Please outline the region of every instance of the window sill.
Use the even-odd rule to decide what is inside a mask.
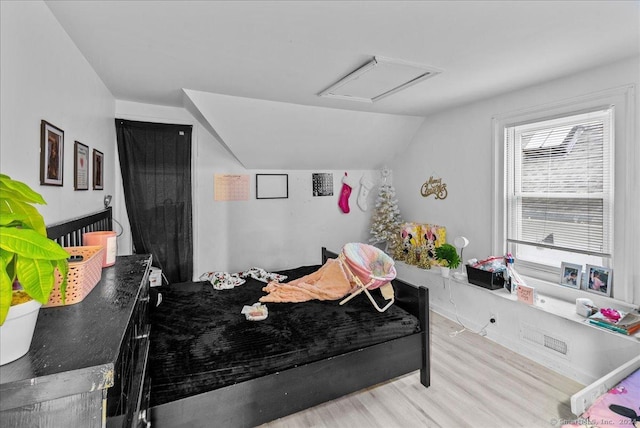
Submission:
[[[527,305],[535,309],[578,323],[585,325],[586,327],[596,329],[605,333],[614,335],[635,342],[640,341],[640,332],[629,336],[590,324],[585,318],[577,314],[575,309],[576,307],[575,303],[570,302],[548,295],[538,293],[536,301],[533,305]],[[486,290],[496,295],[519,304],[526,305],[525,303],[518,302],[516,295],[510,293],[504,289],[498,290]],[[476,286],[465,281],[458,281],[469,285]]]
[[[548,294],[537,292],[537,298],[535,304],[531,305],[519,302],[516,295],[509,293],[506,289],[491,290],[472,284],[467,281],[466,275],[461,278],[454,276],[452,271],[450,278],[451,283],[472,287],[477,290],[488,293],[500,298],[514,302],[514,304],[518,304],[530,307],[561,318],[584,325],[586,328],[590,328],[628,340],[635,342],[640,342],[640,331],[633,335],[629,336],[602,328],[591,324],[583,317],[577,314],[575,310],[575,301],[565,300],[556,296],[552,296]],[[426,270],[400,262],[396,262],[399,272],[410,269],[424,272],[429,275],[435,275],[440,276],[440,269]],[[616,301],[613,299],[607,299],[609,306],[628,311],[638,308],[631,305]],[[572,291],[579,293],[578,289]],[[530,278],[524,278],[526,282]],[[537,285],[541,281],[536,281]],[[554,285],[550,283],[547,285]]]

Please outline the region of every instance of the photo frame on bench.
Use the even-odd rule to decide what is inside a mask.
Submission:
[[[562,262],[561,266],[560,285],[567,287],[576,289],[580,289],[581,285],[582,277],[582,265],[566,262]]]
[[[585,277],[582,282],[585,290],[592,293],[603,295],[608,297],[612,297],[612,282],[613,268],[591,265],[587,264],[586,266]]]

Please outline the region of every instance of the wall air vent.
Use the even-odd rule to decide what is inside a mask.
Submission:
[[[378,57],[374,57],[371,61],[352,72],[317,95],[324,97],[372,103],[440,73],[441,71],[432,67],[400,60]]]
[[[529,343],[537,345],[548,351],[552,351],[556,355],[561,356],[565,358],[569,358],[569,343],[564,339],[550,333],[541,330],[533,326],[523,323],[520,327],[520,339]]]

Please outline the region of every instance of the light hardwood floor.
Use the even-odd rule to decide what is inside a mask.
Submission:
[[[483,337],[467,331],[450,338],[450,333],[461,329],[458,324],[431,312],[431,386],[425,389],[419,382],[418,371],[381,385],[364,390],[266,424],[261,428],[325,427],[329,428],[390,427],[471,427],[478,428],[509,427],[559,427],[561,422],[575,419],[570,410],[569,397],[584,386],[558,374]]]

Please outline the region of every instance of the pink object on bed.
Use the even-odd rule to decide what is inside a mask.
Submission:
[[[337,260],[329,259],[321,268],[310,274],[286,283],[271,282],[262,290],[268,293],[268,294],[260,298],[260,302],[269,302],[274,303],[289,302],[293,303],[298,302],[303,302],[311,300],[336,300],[341,298],[347,294],[353,287],[343,268],[341,263]]]
[[[580,417],[576,419],[575,423],[564,425],[565,428],[574,427],[608,427],[629,428],[635,426],[640,426],[640,370],[637,370],[630,375],[597,399]]]
[[[370,290],[378,288],[392,280],[396,277],[396,272],[393,259],[379,249],[370,245],[359,243],[348,243],[342,248],[342,253],[351,272],[358,277],[363,284]]]
[[[339,305],[344,305],[359,294],[364,292],[371,303],[379,312],[383,312],[389,308],[395,301],[394,290],[390,283],[396,276],[396,270],[394,265],[395,261],[381,250],[370,245],[359,243],[349,243],[344,246],[338,258],[344,266],[345,271],[349,274],[356,286],[350,291],[350,295],[341,301]],[[371,295],[369,291],[380,287],[381,294],[387,302],[382,308]]]

